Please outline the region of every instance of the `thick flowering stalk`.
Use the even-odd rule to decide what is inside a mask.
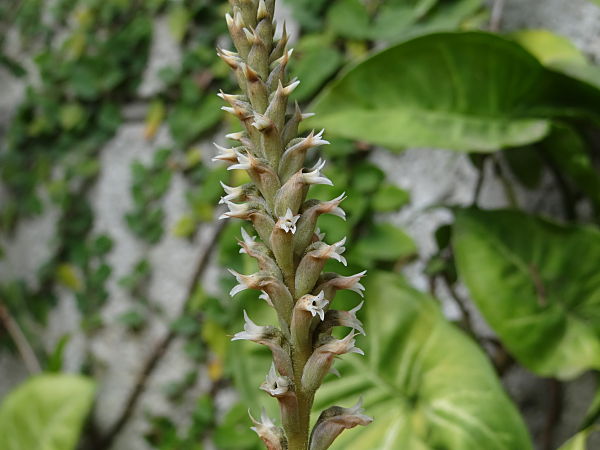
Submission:
[[[230,148],[217,145],[218,153],[213,160],[228,163],[228,169],[246,171],[252,183],[237,187],[222,185],[225,193],[221,201],[229,208],[220,218],[237,218],[251,222],[258,236],[251,236],[245,229],[241,230],[240,251],[257,260],[259,269],[257,273],[246,275],[231,271],[238,283],[231,291],[232,296],[245,289],[262,290],[260,297],[275,310],[281,327],[257,325],[245,314],[244,330],[234,335],[233,340],[249,340],[268,347],[273,354],[273,364],[260,388],[280,403],[282,428],[263,413],[260,421],[253,418],[254,429],[270,450],[326,449],[343,430],[372,422],[358,406],[347,409],[335,405],[324,412],[310,432],[310,414],[315,393],[328,373],[333,371],[334,358],[347,353],[363,353],[355,344],[355,335],[365,333],[356,313],[362,304],[349,312],[330,309],[337,291],[345,288],[363,296],[364,288],[360,282],[366,271],[349,277],[322,272],[326,262],[333,259],[345,265],[345,239],[328,245],[316,225],[321,214],[333,214],[345,220],[345,213],[340,207],[344,194],[327,202],[306,199],[310,185],[333,184],[322,172],[326,162],[319,160],[312,168],[305,168],[305,160],[310,150],[329,143],[323,139],[323,131],[310,133],[307,137],[297,137],[300,122],[311,115],[302,114],[298,105],[288,105],[288,99],[300,81],[288,79],[286,68],[292,53],[288,46],[288,37],[284,25],[280,39],[275,39],[274,0],[231,0],[232,12],[225,17],[236,52],[218,48],[218,55],[233,69],[241,90],[241,95],[218,94],[228,104],[222,108],[239,119],[244,131],[227,135],[235,144]],[[335,327],[348,327],[353,330],[340,340],[331,334]]]

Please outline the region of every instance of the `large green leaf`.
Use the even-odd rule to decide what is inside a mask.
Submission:
[[[376,54],[348,71],[327,89],[314,106],[317,117],[306,122],[306,127],[326,127],[330,134],[369,142],[395,149],[411,146],[431,146],[456,150],[490,152],[501,148],[522,145],[540,140],[549,133],[549,117],[581,114],[597,118],[600,101],[600,91],[588,84],[547,69],[533,56],[513,41],[495,35],[479,32],[431,34],[407,41]]]
[[[73,375],[40,375],[29,380],[8,395],[4,400],[0,409],[0,450],[69,450],[74,449],[78,441],[82,426],[92,404],[95,390],[94,383],[87,378]]]
[[[363,395],[366,412],[375,419],[371,425],[346,431],[337,439],[332,448],[350,450],[406,449],[411,450],[429,449],[476,450],[526,450],[531,448],[530,440],[520,416],[505,394],[490,364],[474,342],[445,319],[435,301],[405,284],[398,275],[380,272],[371,274],[367,283],[366,338],[360,339],[357,345],[365,350],[367,356],[347,355],[335,364],[342,378],[330,377],[327,382],[318,392],[315,407],[318,411],[334,404],[347,407]]]
[[[486,319],[508,349],[524,366],[541,375],[571,378],[590,368],[600,369],[600,232],[592,227],[563,226],[516,211],[483,211],[470,209],[458,212],[453,237],[459,274],[469,289],[473,299]]]

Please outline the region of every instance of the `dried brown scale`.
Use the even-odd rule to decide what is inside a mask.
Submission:
[[[221,201],[230,209],[220,218],[237,218],[251,222],[261,241],[242,230],[241,251],[257,260],[260,272],[246,275],[231,271],[239,284],[232,289],[231,296],[247,288],[263,291],[262,297],[276,312],[281,328],[257,325],[245,314],[245,329],[232,338],[250,340],[270,348],[274,363],[261,388],[279,402],[283,427],[279,427],[263,413],[260,421],[253,418],[254,429],[270,450],[325,450],[343,429],[368,424],[371,420],[356,408],[348,409],[333,407],[324,412],[309,435],[310,413],[315,393],[338,355],[363,352],[354,345],[354,331],[339,341],[331,336],[333,327],[348,326],[364,334],[356,313],[359,308],[348,311],[329,310],[331,302],[338,289],[350,289],[362,295],[363,288],[360,282],[365,273],[347,277],[322,271],[327,260],[333,258],[344,264],[344,240],[328,245],[316,228],[318,217],[323,214],[334,214],[345,220],[345,215],[340,206],[344,195],[326,202],[305,199],[312,184],[333,185],[321,172],[325,163],[320,160],[314,168],[305,168],[305,158],[311,149],[328,144],[323,138],[323,131],[297,138],[300,122],[311,115],[303,114],[296,102],[290,109],[289,98],[299,82],[287,79],[286,70],[293,51],[287,47],[289,38],[284,24],[280,39],[274,39],[274,0],[229,0],[233,11],[225,17],[236,52],[218,48],[218,54],[235,73],[243,95],[218,94],[228,105],[222,108],[239,119],[245,131],[227,135],[239,145],[233,148],[217,146],[219,153],[213,160],[229,164],[228,170],[245,170],[253,182],[239,187],[223,186],[226,194]]]

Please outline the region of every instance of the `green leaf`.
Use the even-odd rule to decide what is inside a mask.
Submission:
[[[557,62],[570,62],[578,64],[587,64],[586,56],[569,40],[562,36],[555,34],[548,30],[540,29],[534,30],[521,30],[511,34],[510,37],[520,44],[540,61],[543,65],[550,65]]]
[[[312,46],[295,55],[294,63],[291,71],[302,81],[293,94],[293,98],[299,101],[304,101],[311,97],[339,68],[343,62],[343,57],[340,52],[330,45],[325,44]]]
[[[313,107],[318,116],[304,123],[307,128],[325,127],[331,134],[351,139],[361,140],[395,149],[411,146],[426,146],[465,151],[491,152],[507,147],[523,145],[540,140],[550,132],[550,116],[579,114],[597,118],[600,101],[600,90],[544,68],[535,58],[513,42],[495,35],[479,32],[433,34],[407,41],[376,54],[348,71],[327,89]]]
[[[555,124],[549,137],[540,143],[540,147],[546,152],[559,168],[571,181],[576,186],[591,199],[596,205],[600,206],[600,173],[595,167],[588,149],[588,145],[575,129],[564,125]]]
[[[84,421],[92,405],[95,388],[94,383],[89,379],[79,375],[41,375],[30,379],[11,392],[4,400],[0,409],[0,449],[5,450],[71,450],[76,447]]]
[[[512,34],[511,37],[537,58],[543,65],[597,87],[600,88],[600,68],[590,63],[583,52],[580,51],[573,43],[563,36],[557,35],[547,30],[524,30]]]
[[[410,194],[406,191],[392,184],[384,184],[374,195],[372,201],[372,206],[375,211],[380,212],[392,212],[397,210],[409,203],[410,199]]]
[[[600,427],[596,426],[597,427],[591,427],[587,429],[580,432],[560,447],[558,450],[592,450],[585,444],[592,433],[600,432]]]
[[[332,31],[341,37],[360,40],[368,38],[370,34],[370,28],[369,17],[365,5],[359,0],[338,0],[329,8],[327,16],[327,24]]]
[[[169,11],[168,20],[168,24],[171,32],[173,36],[178,43],[182,41],[185,36],[191,17],[190,13],[186,7],[182,5],[176,5]]]
[[[517,411],[504,392],[486,357],[472,340],[444,318],[436,302],[428,296],[410,287],[395,274],[379,272],[370,275],[367,280],[366,325],[367,337],[359,339],[357,345],[364,350],[367,356],[345,355],[336,364],[342,378],[332,377],[317,393],[315,412],[333,405],[349,407],[362,395],[366,412],[375,419],[371,425],[346,431],[334,442],[332,449],[356,450],[373,449],[395,449],[526,450],[532,448],[525,426]]]
[[[400,260],[410,259],[416,254],[417,250],[415,243],[405,232],[391,224],[384,223],[374,225],[365,236],[360,237],[349,252],[349,256],[352,260],[365,265],[369,265],[377,261],[394,262]]]
[[[592,227],[563,226],[516,211],[482,211],[470,209],[458,212],[453,237],[459,275],[466,284],[476,305],[507,348],[521,364],[539,375],[570,379],[591,368],[600,369],[600,273],[597,268],[600,257],[600,231]]]

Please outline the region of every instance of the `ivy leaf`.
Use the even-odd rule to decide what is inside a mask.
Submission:
[[[541,140],[550,132],[550,117],[569,114],[597,118],[600,101],[600,89],[544,68],[535,58],[516,43],[496,35],[480,32],[431,34],[401,43],[374,55],[347,72],[327,89],[314,105],[316,117],[303,123],[306,128],[324,127],[333,135],[364,141],[397,150],[408,146],[445,148],[460,151],[492,152],[507,147],[523,145]]]
[[[600,273],[597,268],[600,257],[600,230],[591,227],[563,226],[516,211],[483,211],[469,209],[458,212],[453,237],[453,242],[459,275],[466,284],[476,305],[507,348],[521,364],[539,375],[570,379],[589,369],[600,369]]]
[[[29,379],[6,397],[0,408],[0,447],[4,450],[22,450],[26,449],[49,450],[70,450],[75,449],[85,419],[91,408],[95,389],[94,383],[90,379],[75,375],[52,375],[46,374]]]
[[[342,375],[340,379],[331,376],[317,394],[314,413],[333,405],[348,407],[357,402],[359,394],[363,396],[366,413],[376,419],[368,426],[346,431],[333,443],[332,449],[357,450],[384,448],[403,449],[528,450],[532,446],[523,421],[503,390],[488,360],[474,342],[444,318],[436,302],[428,296],[410,287],[396,274],[377,272],[367,276],[366,330],[368,334],[356,344],[365,351],[366,356],[344,355],[335,365]]]

